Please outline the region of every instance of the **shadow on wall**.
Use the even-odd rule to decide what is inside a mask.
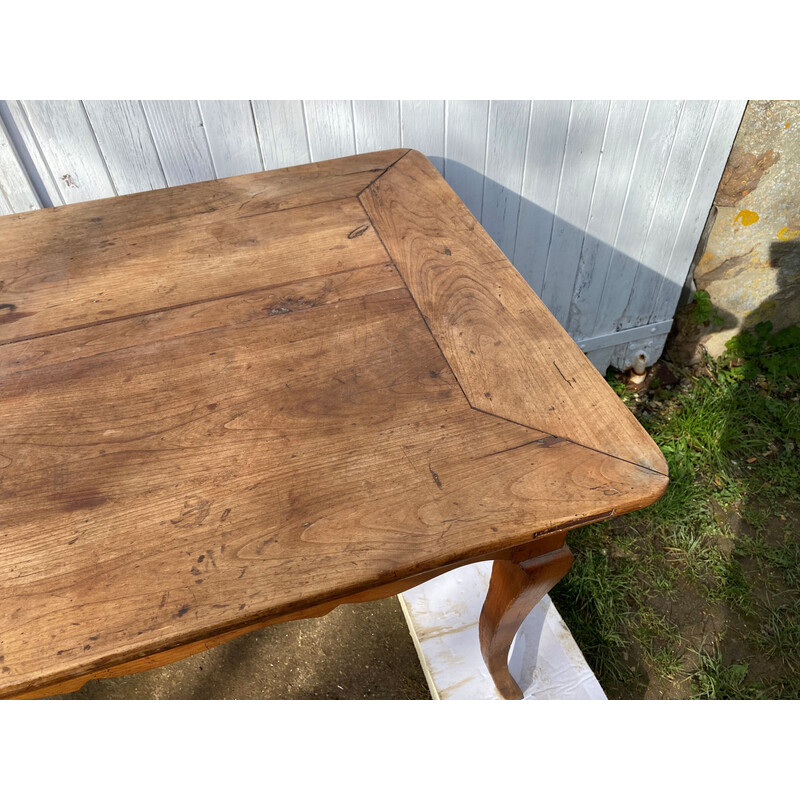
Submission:
[[[504,253],[602,373],[610,364],[622,370],[642,363],[641,354],[647,365],[654,363],[661,354],[683,286],[684,273],[679,284],[661,270],[639,262],[647,231],[642,232],[642,248],[635,254],[626,253],[465,165],[449,159],[430,158]],[[596,225],[603,209],[593,207],[591,214]],[[615,230],[617,220],[612,220],[611,228]]]
[[[790,325],[800,323],[795,311],[800,305],[800,238],[788,241],[776,241],[770,244],[770,267],[775,270],[776,292],[745,317],[744,327],[750,327],[766,319],[771,319],[775,331]]]
[[[771,242],[769,249],[769,266],[773,273],[770,277],[775,290],[753,310],[747,313],[741,321],[731,312],[709,305],[709,316],[703,318],[693,306],[680,309],[676,316],[676,330],[667,345],[668,357],[673,361],[687,365],[697,363],[703,359],[704,345],[711,335],[729,332],[727,339],[731,338],[741,329],[751,329],[761,321],[771,320],[774,333],[788,326],[800,324],[797,311],[800,306],[800,238],[793,240]],[[709,282],[711,273],[704,275],[699,287],[704,288]]]

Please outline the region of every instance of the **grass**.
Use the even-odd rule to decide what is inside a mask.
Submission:
[[[550,594],[609,697],[800,698],[800,532],[800,390],[800,330],[795,326],[775,334],[767,323],[733,338],[724,357],[684,371],[678,384],[667,388],[654,381],[637,393],[627,393],[619,375],[609,374],[608,379],[663,451],[670,470],[670,485],[664,497],[652,506],[619,519],[593,525],[570,534],[570,544],[577,558],[571,572]]]

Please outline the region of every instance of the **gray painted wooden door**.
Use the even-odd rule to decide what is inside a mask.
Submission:
[[[0,214],[19,213],[43,206],[71,203],[401,146],[414,147],[427,155],[600,371],[652,363],[661,353],[688,270],[745,106],[745,101],[283,101],[37,101],[0,102]]]

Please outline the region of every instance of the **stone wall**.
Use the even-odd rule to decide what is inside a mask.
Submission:
[[[722,329],[703,336],[703,345],[712,356],[720,356],[727,340],[743,327],[750,327],[763,320],[771,320],[775,330],[800,321],[800,101],[749,101],[715,199],[716,217],[694,273],[696,287],[707,291],[724,320]]]

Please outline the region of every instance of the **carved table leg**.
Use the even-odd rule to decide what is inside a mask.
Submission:
[[[568,545],[564,543],[561,547],[517,563],[510,560],[495,560],[487,596],[481,612],[479,627],[480,644],[484,660],[500,694],[506,699],[522,699],[523,694],[508,670],[508,654],[515,634],[526,617],[543,597],[568,571],[574,559]]]

